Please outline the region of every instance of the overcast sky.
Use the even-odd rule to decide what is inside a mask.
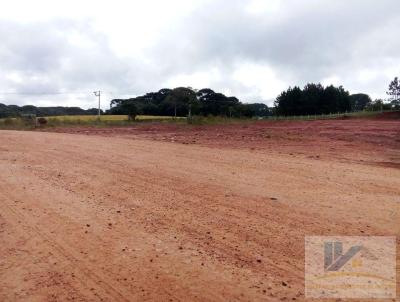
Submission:
[[[59,0],[14,0],[1,3],[0,15],[0,103],[15,104],[53,105],[95,107],[97,102],[92,92],[97,89],[104,91],[103,108],[107,107],[112,98],[133,96],[167,87],[189,86],[195,88],[209,87],[217,91],[236,96],[245,102],[263,102],[271,105],[277,95],[289,86],[304,85],[308,82],[342,85],[352,93],[365,92],[373,98],[384,97],[390,80],[400,75],[400,5],[398,0],[172,0],[121,1]],[[52,95],[41,95],[45,93],[60,93]]]

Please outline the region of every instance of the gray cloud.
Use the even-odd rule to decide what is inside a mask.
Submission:
[[[107,90],[113,90],[126,89],[130,83],[130,79],[133,75],[131,67],[115,55],[109,46],[107,38],[102,34],[94,31],[88,23],[69,20],[56,20],[56,21],[28,24],[22,24],[6,21],[0,22],[0,38],[3,42],[0,48],[0,65],[3,72],[0,82],[1,91],[20,93],[23,95],[7,94],[2,96],[3,99],[11,99],[17,103],[33,102],[43,100],[51,105],[51,99],[57,99],[62,100],[68,98],[79,103],[86,98],[81,92],[86,92],[90,95],[91,91],[96,90],[101,87]],[[59,93],[66,92],[71,94],[64,94],[47,96],[39,95],[43,93]],[[30,93],[34,95],[25,96]]]
[[[186,15],[164,25],[153,42],[143,47],[141,56],[120,55],[116,52],[110,34],[97,30],[90,18],[84,19],[63,18],[37,22],[23,22],[0,20],[0,69],[0,91],[14,91],[18,93],[65,92],[76,92],[70,95],[41,96],[0,95],[0,102],[51,104],[72,104],[90,108],[93,101],[90,91],[100,89],[110,93],[108,99],[127,92],[138,94],[161,88],[171,81],[178,86],[180,77],[187,77],[181,84],[201,88],[195,75],[210,73],[209,86],[217,90],[228,91],[246,100],[271,102],[281,85],[303,85],[309,82],[336,81],[352,92],[366,92],[376,96],[383,96],[390,78],[400,74],[400,64],[398,30],[400,26],[400,7],[396,0],[356,0],[344,1],[332,0],[282,1],[279,9],[269,12],[250,13],[247,9],[250,1],[230,1],[214,0],[203,4]],[[246,65],[263,67],[259,75],[251,74],[251,67],[239,81],[236,75]],[[272,74],[269,78],[258,79],[254,85],[249,84],[255,76],[261,77],[270,70]],[[141,44],[140,38],[126,36],[127,42]],[[111,21],[119,16],[109,16]],[[243,81],[243,77],[248,77],[249,81]],[[152,15],[146,17],[151,22]],[[211,77],[211,69],[216,75]]]
[[[235,62],[247,60],[270,65],[283,77],[290,80],[292,84],[303,84],[309,81],[320,81],[325,78],[336,75],[343,79],[350,77],[360,69],[371,68],[378,71],[399,60],[398,50],[400,46],[400,39],[393,39],[400,26],[400,9],[396,1],[323,1],[293,1],[286,1],[281,13],[266,17],[262,14],[257,16],[251,15],[244,11],[242,1],[234,1],[228,5],[223,1],[214,1],[212,5],[202,9],[182,22],[181,31],[172,38],[166,33],[169,39],[164,41],[162,51],[176,54],[168,67],[187,72],[193,65],[199,68],[203,65],[216,65],[220,68],[226,68],[229,73]],[[156,56],[160,55],[160,49],[156,49]]]

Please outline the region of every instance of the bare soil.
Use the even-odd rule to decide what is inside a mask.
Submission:
[[[336,120],[304,122],[259,122],[227,125],[197,126],[162,124],[143,124],[121,128],[56,128],[49,132],[0,131],[0,301],[299,301],[304,300],[304,236],[309,235],[381,235],[400,236],[400,120]],[[400,258],[398,253],[397,260],[398,285],[400,280]]]

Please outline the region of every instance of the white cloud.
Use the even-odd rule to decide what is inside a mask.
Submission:
[[[255,94],[263,99],[258,101],[268,101],[269,105],[272,105],[271,99],[272,100],[283,90],[287,88],[287,84],[276,75],[273,69],[263,64],[259,64],[251,62],[245,63],[238,63],[232,76],[232,80],[238,82],[247,92],[248,93],[244,96],[248,99],[255,101],[253,98]],[[241,91],[236,91],[239,93]]]
[[[282,0],[267,0],[269,1],[263,0],[252,0],[248,5],[246,8],[246,11],[252,14],[257,15],[261,15],[277,13],[282,6]]]
[[[384,97],[389,80],[400,73],[400,40],[396,38],[400,24],[400,7],[396,0],[351,0],[347,1],[325,0],[234,0],[230,1],[218,0],[116,0],[112,1],[44,0],[14,0],[3,3],[0,12],[0,70],[0,91],[33,92],[87,92],[87,96],[81,95],[36,97],[0,95],[0,101],[21,103],[96,106],[91,92],[98,89],[114,93],[105,95],[105,109],[110,98],[128,93],[136,95],[168,86],[190,86],[196,88],[205,87],[235,95],[244,100],[269,102],[289,86],[304,85],[308,82],[342,85],[351,92],[366,92],[375,97]]]
[[[329,86],[332,85],[337,86],[341,85],[341,79],[337,76],[334,75],[323,79],[322,78],[321,84],[325,86]]]
[[[191,87],[195,89],[199,89],[212,86],[212,84],[221,80],[221,74],[217,68],[212,68],[205,71],[201,71],[189,74],[180,74],[173,76],[163,83],[162,86],[169,87]],[[197,86],[192,86],[194,82]]]

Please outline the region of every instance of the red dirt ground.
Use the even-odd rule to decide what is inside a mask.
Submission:
[[[374,163],[380,165],[389,165],[395,167],[400,167],[400,119],[391,120],[392,116],[385,115],[386,120],[366,119],[299,121],[260,121],[241,124],[207,125],[196,126],[162,123],[144,123],[129,127],[121,127],[99,128],[87,127],[57,128],[50,131],[56,132],[137,139],[144,139],[169,142],[200,145],[212,147],[234,149],[249,149],[253,151],[264,151],[268,150],[293,155],[305,155],[316,158],[323,157],[360,162]]]
[[[256,122],[230,125],[196,126],[164,124],[140,124],[124,128],[85,128],[51,129],[59,133],[16,131],[0,131],[0,297],[1,301],[305,301],[304,274],[304,240],[306,235],[397,236],[397,248],[400,249],[400,120],[336,120],[304,122]],[[397,253],[397,286],[400,286],[400,257]]]

